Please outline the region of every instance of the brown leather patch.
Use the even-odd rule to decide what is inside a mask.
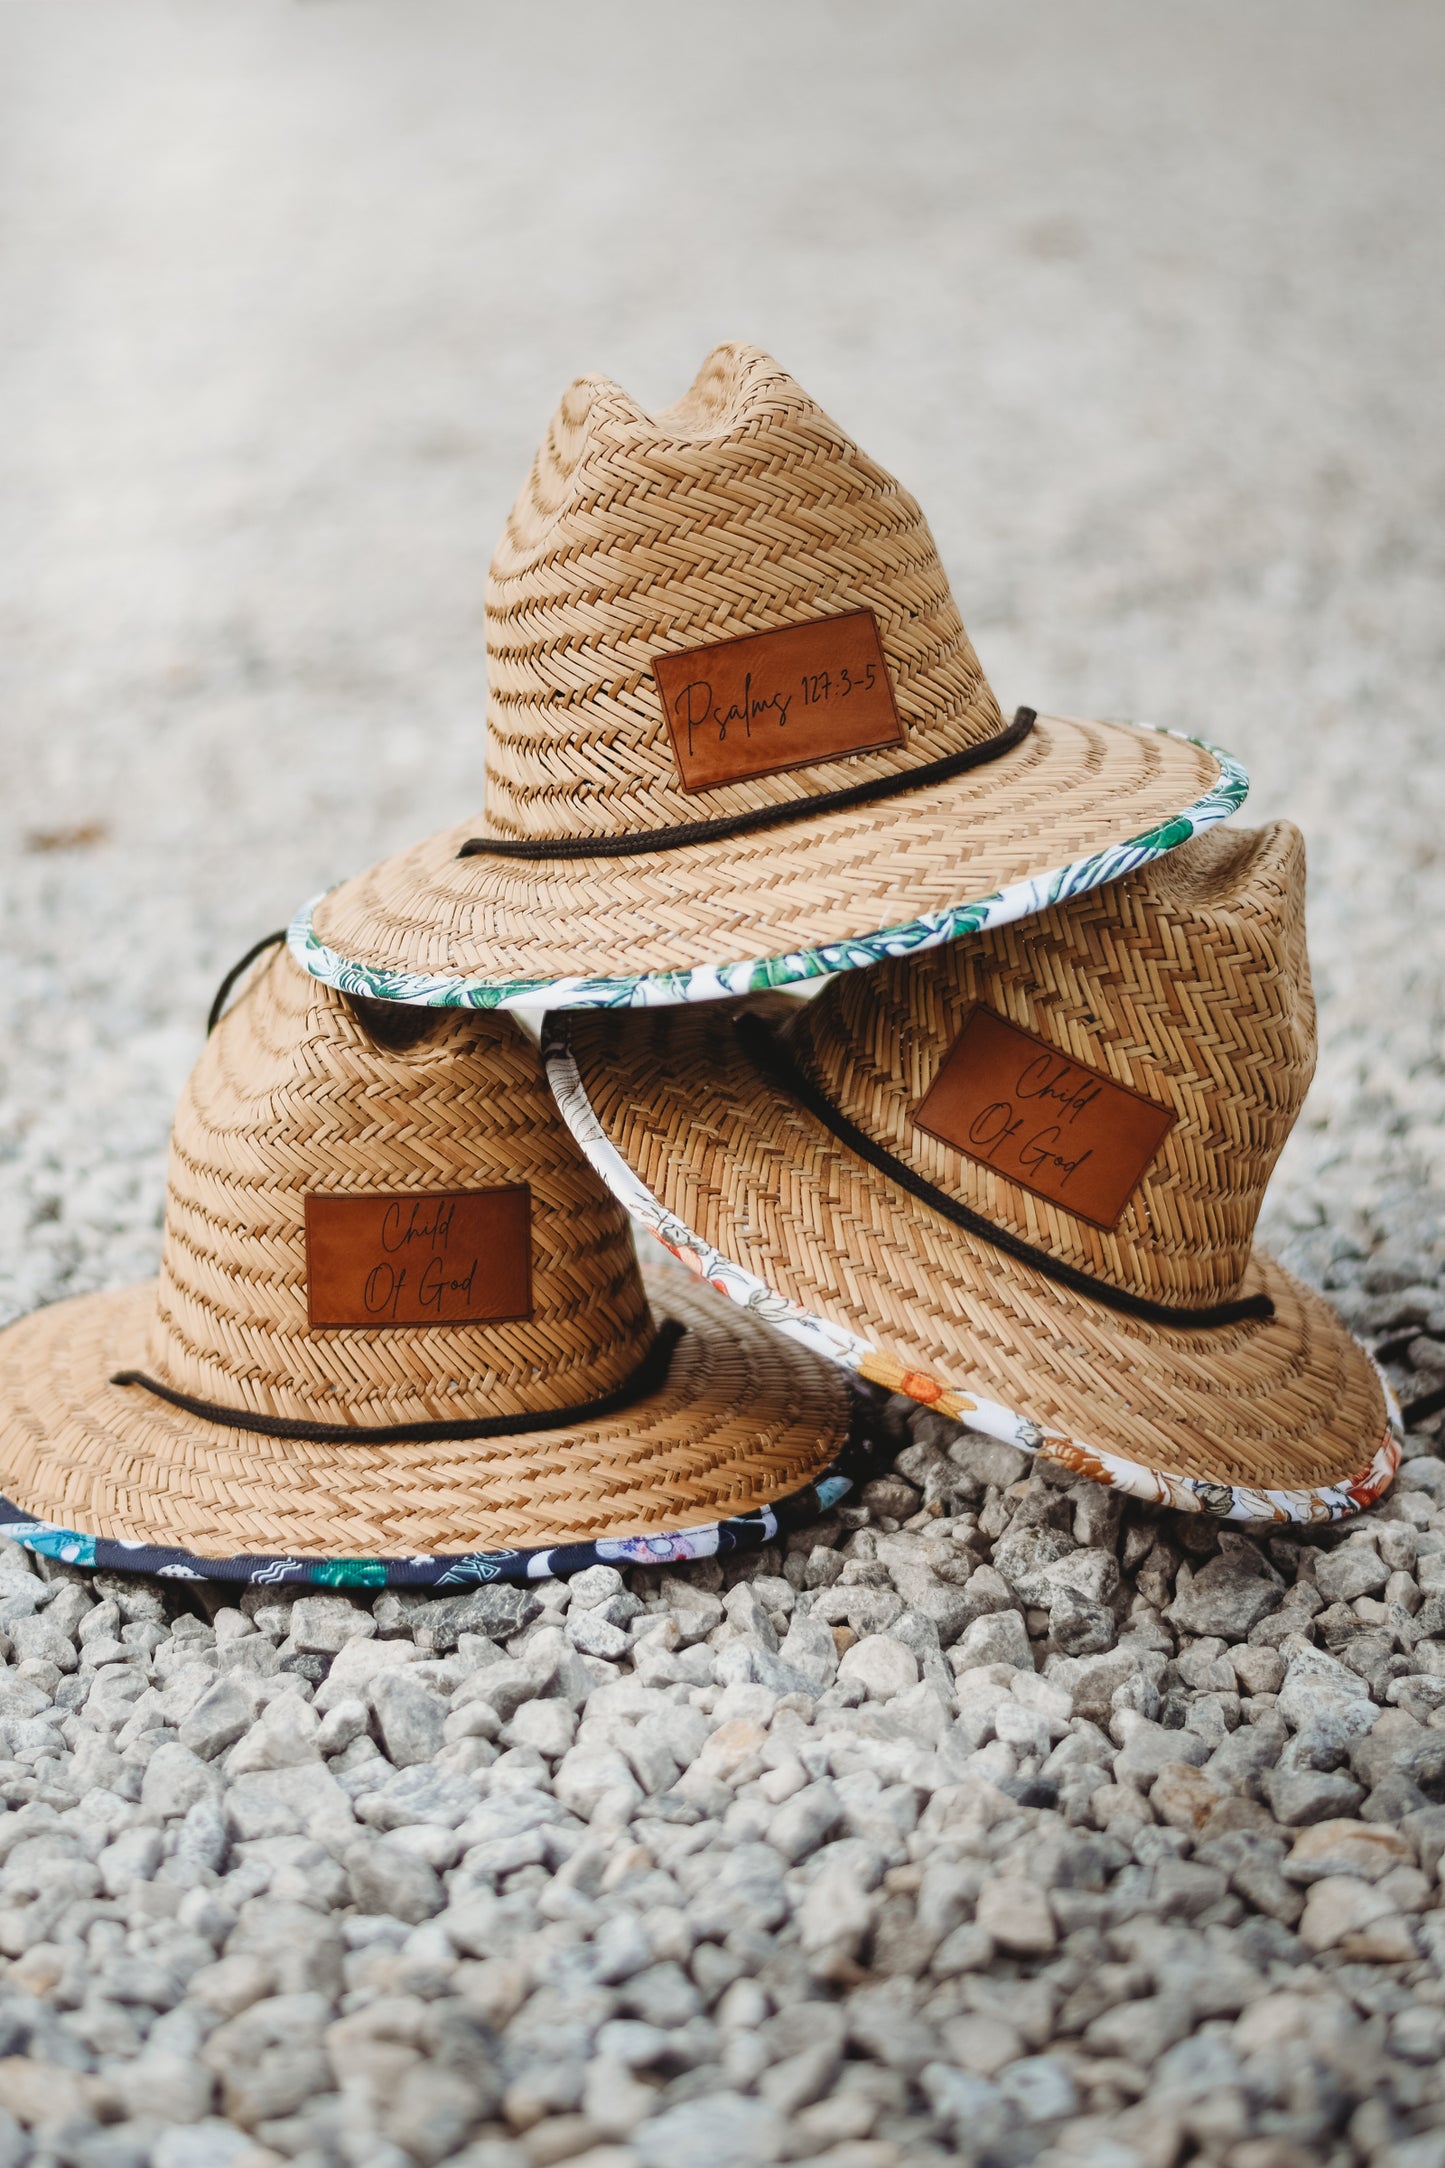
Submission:
[[[1076,1216],[1104,1229],[1116,1226],[1133,1192],[1176,1119],[1171,1110],[1064,1055],[1041,1039],[981,1005],[973,1007],[932,1085],[912,1117],[913,1125]]]
[[[904,742],[873,611],[865,609],[655,658],[653,666],[683,790],[690,793]]]
[[[313,1327],[413,1327],[482,1323],[531,1315],[530,1189],[522,1185],[480,1192],[340,1196],[312,1192],[305,1199],[309,1323]]]

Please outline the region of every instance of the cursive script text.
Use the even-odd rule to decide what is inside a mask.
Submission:
[[[679,697],[681,716],[686,725],[689,756],[695,749],[695,731],[705,725],[716,727],[716,743],[726,743],[730,726],[742,723],[745,737],[751,738],[753,721],[769,717],[781,728],[786,725],[793,696],[776,691],[764,697],[754,693],[752,674],[747,672],[741,697],[726,704],[714,701],[713,686],[708,680],[694,680],[682,688]]]
[[[382,1247],[390,1255],[416,1244],[425,1244],[434,1251],[445,1249],[449,1243],[455,1207],[451,1199],[430,1205],[424,1200],[407,1201],[397,1200],[387,1207],[382,1224]]]

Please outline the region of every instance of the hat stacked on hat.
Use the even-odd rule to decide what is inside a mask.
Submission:
[[[571,1140],[547,1090],[535,1046],[512,1018],[390,1010],[354,1003],[309,979],[283,950],[265,965],[208,1041],[182,1097],[173,1129],[162,1268],[155,1282],[58,1303],[0,1332],[0,1527],[26,1545],[87,1564],[242,1580],[431,1585],[553,1573],[609,1558],[675,1559],[764,1542],[788,1509],[809,1516],[845,1488],[862,1449],[861,1404],[837,1371],[664,1264],[640,1272],[626,1218]]]
[[[1207,745],[1162,731],[1021,712],[1006,723],[977,663],[919,504],[763,352],[732,344],[715,350],[682,401],[651,415],[609,379],[581,378],[565,394],[497,546],[487,590],[488,701],[483,809],[309,905],[293,927],[293,948],[312,974],[344,990],[410,1003],[495,1007],[542,997],[555,1006],[688,1002],[812,979],[1018,917],[1156,857],[1238,807],[1247,785],[1239,766]]]
[[[1298,830],[1280,821],[1263,830],[1220,830],[1129,876],[1016,925],[832,981],[813,1002],[549,1019],[549,1072],[573,1131],[619,1197],[667,1246],[740,1304],[858,1373],[994,1436],[1150,1501],[1241,1519],[1331,1519],[1367,1506],[1392,1479],[1401,1444],[1377,1371],[1325,1302],[1252,1245],[1265,1186],[1314,1073],[1315,1022],[1304,936],[1304,854]]]
[[[0,1519],[22,1541],[85,1561],[239,1578],[446,1583],[753,1544],[837,1498],[867,1465],[865,1406],[847,1372],[1137,1495],[1238,1518],[1329,1518],[1364,1506],[1388,1483],[1400,1450],[1377,1374],[1325,1304],[1252,1247],[1263,1189],[1305,1093],[1315,1058],[1299,837],[1289,826],[1211,836],[1248,788],[1229,755],[1171,731],[999,709],[978,665],[918,504],[763,353],[722,346],[676,406],[651,415],[608,379],[582,378],[566,392],[498,545],[486,596],[490,685],[481,809],[307,906],[202,1053],[176,1119],[160,1280],[60,1305],[0,1333]],[[638,1269],[624,1206],[700,1276]],[[571,1013],[548,1018],[547,1067],[513,1019],[476,1013],[532,1003]],[[830,981],[805,1008],[778,991]]]

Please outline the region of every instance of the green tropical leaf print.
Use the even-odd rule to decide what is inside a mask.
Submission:
[[[1189,819],[1176,818],[1135,839],[1133,848],[1162,854],[1171,850],[1189,839],[1195,832],[1195,822]]]
[[[453,978],[362,967],[330,949],[315,931],[313,916],[319,897],[300,909],[290,931],[292,950],[313,976],[344,991],[413,1004],[488,1009],[506,1007],[545,992],[554,1007],[578,1009],[668,1005],[797,984],[907,954],[1021,918],[1122,875],[1167,852],[1237,810],[1248,794],[1248,775],[1238,762],[1220,749],[1187,734],[1141,723],[1132,727],[1198,745],[1216,761],[1218,771],[1213,785],[1187,809],[1145,834],[1125,840],[1073,863],[1029,876],[987,896],[870,933],[770,957],[615,977],[533,977],[507,981],[478,976]]]
[[[758,992],[777,986],[795,983],[801,975],[799,968],[800,959],[795,956],[780,956],[775,958],[758,960],[746,967],[745,984],[739,991]]]

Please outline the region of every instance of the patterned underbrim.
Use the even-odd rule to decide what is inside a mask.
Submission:
[[[281,1554],[243,1554],[227,1558],[206,1558],[183,1549],[94,1537],[30,1517],[8,1500],[0,1497],[0,1535],[39,1555],[82,1567],[174,1578],[265,1586],[459,1589],[496,1581],[525,1582],[575,1574],[595,1564],[664,1566],[758,1550],[790,1530],[818,1520],[885,1465],[887,1451],[863,1426],[856,1441],[816,1480],[783,1500],[739,1517],[665,1533],[537,1547],[396,1558],[307,1559]]]
[[[544,1035],[543,1049],[554,1094],[580,1146],[628,1212],[689,1270],[749,1312],[851,1374],[888,1391],[904,1394],[975,1431],[1031,1455],[1040,1454],[1142,1502],[1244,1523],[1319,1523],[1348,1517],[1374,1504],[1394,1479],[1404,1446],[1399,1408],[1379,1371],[1321,1298],[1297,1284],[1270,1260],[1259,1260],[1281,1309],[1302,1308],[1304,1340],[1329,1340],[1348,1367],[1379,1386],[1376,1418],[1328,1481],[1271,1482],[1265,1469],[1257,1482],[1171,1472],[1035,1418],[1024,1408],[1002,1404],[988,1391],[976,1359],[962,1351],[946,1376],[925,1369],[919,1356],[788,1297],[692,1226],[653,1192],[618,1150],[598,1116],[562,1019]],[[1111,1316],[1104,1330],[1117,1336],[1112,1355],[1122,1397],[1145,1329]],[[997,1288],[1001,1319],[1010,1315],[1008,1283],[1009,1261],[992,1259],[985,1270]],[[769,1143],[767,1120],[752,1106],[744,1127],[762,1147]],[[711,1072],[713,1135],[717,1105],[726,1101],[726,1077]],[[1100,1428],[1121,1413],[1102,1392],[1095,1415]],[[632,1103],[646,1107],[647,1084],[640,1075],[631,1082]],[[1273,1322],[1249,1327],[1264,1340],[1283,1330]],[[1047,1370],[1050,1350],[1040,1346],[1036,1356],[1041,1379]],[[675,1163],[680,1177],[689,1169],[685,1151]],[[784,1157],[779,1144],[770,1165]]]
[[[435,836],[302,907],[288,932],[292,953],[312,976],[346,994],[419,1006],[500,1009],[529,1004],[581,1009],[688,1004],[814,981],[1022,919],[1158,859],[1238,811],[1250,787],[1242,765],[1208,741],[1149,725],[1041,717],[1030,740],[989,769],[850,813],[822,813],[763,834],[622,859],[534,862],[457,856],[477,819]],[[743,960],[723,960],[719,947],[742,951]]]

